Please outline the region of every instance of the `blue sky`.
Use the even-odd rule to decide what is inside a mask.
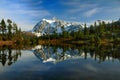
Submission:
[[[31,30],[37,22],[38,22],[42,19],[45,18],[49,19],[53,17],[56,17],[63,20],[70,21],[85,23],[92,23],[94,21],[99,20],[97,19],[109,21],[110,20],[116,20],[120,18],[120,0],[0,0],[0,21],[3,17],[4,19],[8,19],[8,18],[12,20],[18,24],[18,26],[22,28],[22,30]]]

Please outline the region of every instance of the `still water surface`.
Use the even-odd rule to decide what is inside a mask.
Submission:
[[[10,47],[3,47],[5,48],[0,47],[0,80],[120,80],[120,47],[118,46],[96,46],[88,46],[66,47],[56,46],[58,47],[52,46],[43,46],[39,45],[30,49],[14,49]]]

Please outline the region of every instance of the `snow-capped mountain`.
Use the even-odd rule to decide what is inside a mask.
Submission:
[[[56,33],[60,33],[58,34],[62,33],[63,29],[66,31],[70,32],[74,31],[75,32],[82,28],[82,25],[77,23],[65,22],[67,21],[60,20],[56,18],[52,18],[54,19],[43,19],[39,22],[37,23],[33,29],[33,32],[38,36],[50,34]]]

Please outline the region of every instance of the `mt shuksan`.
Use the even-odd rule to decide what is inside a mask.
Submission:
[[[80,29],[82,29],[82,25],[81,25],[77,23],[72,23],[57,19],[58,18],[54,18],[49,20],[47,19],[43,19],[39,22],[37,23],[33,29],[33,33],[34,32],[36,36],[40,36],[50,34],[56,33],[61,34],[62,33],[62,29],[63,27],[65,31],[72,32],[74,31],[75,32],[79,30]]]

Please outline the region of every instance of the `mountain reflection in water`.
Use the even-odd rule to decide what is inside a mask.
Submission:
[[[88,46],[72,47],[64,47],[48,46],[44,46],[38,45],[40,46],[36,46],[33,50],[33,54],[34,53],[36,57],[43,61],[43,63],[48,62],[57,63],[65,60],[74,59],[86,59],[90,58],[95,60],[96,61],[100,63],[106,60],[112,61],[119,60],[120,60],[120,50],[119,46],[113,46],[115,45],[107,46]]]

